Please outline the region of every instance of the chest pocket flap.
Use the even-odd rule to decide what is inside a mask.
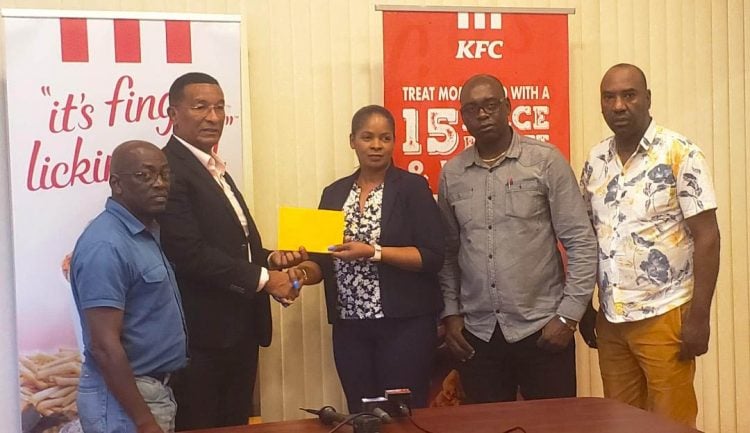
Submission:
[[[448,201],[453,210],[459,225],[464,226],[473,219],[473,206],[472,202],[473,192],[472,188],[461,191],[456,191],[448,196]]]
[[[540,183],[538,179],[524,179],[506,186],[506,215],[519,218],[531,218],[542,213],[546,207],[546,196],[544,186]]]
[[[143,279],[145,283],[158,283],[164,281],[167,277],[167,272],[166,267],[162,264],[160,264],[148,270],[143,273]]]

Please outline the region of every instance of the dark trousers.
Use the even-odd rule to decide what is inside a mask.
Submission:
[[[535,399],[576,397],[575,343],[573,339],[567,347],[559,352],[552,353],[537,347],[536,342],[541,334],[541,330],[515,343],[510,343],[506,341],[500,327],[496,326],[490,341],[485,342],[464,329],[464,336],[475,349],[475,355],[459,366],[460,379],[467,397],[471,403],[480,403],[506,401],[515,401],[519,390],[524,399]]]
[[[200,349],[191,347],[189,365],[177,374],[173,386],[175,397],[177,402],[176,431],[229,426],[246,425],[250,416],[253,390],[255,382],[258,359],[258,344],[253,340],[246,343],[223,349]]]
[[[333,324],[333,346],[336,368],[346,396],[349,412],[353,413],[361,411],[361,399],[383,396],[386,389],[409,388],[412,393],[412,407],[426,407],[429,382],[436,348],[437,332],[436,319],[432,314],[408,318],[391,318],[364,320],[339,320]]]

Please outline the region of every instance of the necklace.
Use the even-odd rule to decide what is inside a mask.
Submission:
[[[492,164],[501,158],[506,154],[506,151],[503,151],[503,152],[496,156],[488,159],[480,158],[482,161],[488,164]]]

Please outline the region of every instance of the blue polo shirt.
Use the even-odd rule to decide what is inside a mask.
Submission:
[[[138,376],[153,373],[165,373],[174,371],[186,365],[186,331],[181,301],[174,273],[160,246],[158,229],[150,231],[124,207],[110,197],[106,202],[105,211],[100,214],[87,226],[77,242],[71,260],[71,286],[81,321],[84,345],[85,363],[96,363],[90,352],[91,336],[83,311],[90,308],[109,307],[124,311],[121,340],[134,374]]]

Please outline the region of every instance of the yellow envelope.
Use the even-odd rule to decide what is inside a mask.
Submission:
[[[328,247],[334,245],[342,243],[344,234],[344,211],[323,210],[302,208],[281,207],[279,213],[278,250],[297,250],[300,246],[304,246],[308,252],[329,253]]]

